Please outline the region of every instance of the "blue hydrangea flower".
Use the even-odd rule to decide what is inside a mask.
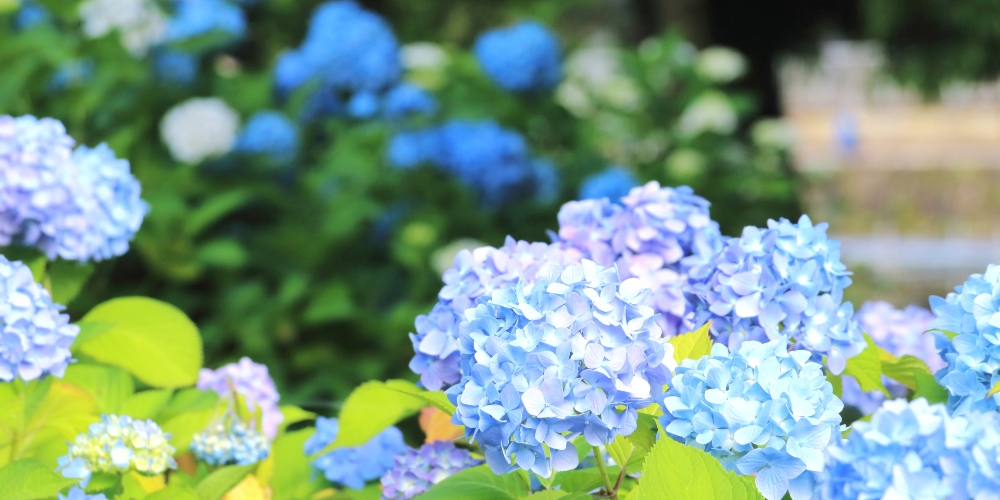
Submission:
[[[107,497],[102,493],[91,495],[86,494],[84,490],[78,487],[72,487],[65,496],[60,493],[58,496],[58,500],[107,500]]]
[[[383,105],[383,114],[389,118],[400,118],[415,114],[433,114],[437,108],[437,102],[431,94],[421,88],[409,83],[401,83],[390,89],[385,95]]]
[[[234,150],[247,154],[256,155],[263,155],[278,163],[286,163],[290,161],[296,156],[299,146],[299,134],[297,126],[282,113],[275,111],[259,111],[252,116],[237,137]]]
[[[873,301],[864,304],[855,316],[862,330],[870,335],[875,343],[897,357],[908,355],[914,356],[926,362],[933,373],[947,364],[938,355],[933,334],[927,333],[934,318],[933,313],[912,304],[903,310],[897,309],[887,302]],[[856,407],[864,414],[871,414],[880,406],[885,397],[880,391],[862,392],[858,383],[854,378],[844,375],[841,400],[846,404]],[[883,383],[894,397],[904,397],[907,393],[907,387],[883,376]]]
[[[370,91],[361,91],[354,94],[347,102],[346,110],[349,115],[356,118],[362,119],[374,117],[379,111],[380,104],[378,95],[374,92]]]
[[[386,156],[389,163],[393,166],[400,169],[412,169],[421,164],[431,162],[440,148],[439,143],[440,136],[437,128],[400,132],[391,139]]]
[[[636,187],[638,183],[633,173],[623,167],[613,167],[598,173],[593,174],[584,179],[579,189],[578,198],[584,200],[607,198],[616,203],[623,197],[627,195],[632,188]]]
[[[154,59],[154,71],[159,78],[165,81],[184,85],[192,83],[197,77],[198,67],[198,58],[196,55],[173,50],[161,50],[156,53]]]
[[[767,229],[746,226],[741,237],[730,239],[710,263],[693,270],[689,276],[688,297],[696,311],[692,324],[700,325],[712,320],[711,331],[717,340],[735,349],[745,340],[766,340],[786,336],[799,347],[812,351],[818,359],[825,354],[828,366],[834,374],[841,374],[848,359],[860,353],[867,345],[854,317],[853,305],[842,300],[844,288],[851,283],[850,274],[840,260],[839,243],[826,237],[826,222],[814,226],[808,216],[803,215],[796,224],[785,219],[769,220]]]
[[[169,20],[164,37],[164,42],[178,42],[209,34],[223,34],[229,40],[242,38],[246,31],[246,21],[244,13],[240,7],[225,0],[174,0],[175,10],[173,17]]]
[[[78,86],[89,80],[93,77],[95,65],[93,60],[89,59],[77,59],[63,62],[52,76],[48,84],[50,89],[57,92],[72,87]]]
[[[669,381],[669,389],[658,401],[664,412],[661,421],[667,434],[676,440],[708,452],[719,459],[723,465],[746,475],[755,474],[757,487],[770,500],[780,500],[789,487],[789,482],[806,471],[822,471],[824,464],[824,451],[840,432],[842,403],[834,394],[821,365],[810,361],[811,353],[807,351],[787,351],[787,338],[780,337],[765,344],[754,341],[744,342],[738,351],[730,352],[723,344],[715,344],[710,355],[697,360],[684,360]]]
[[[279,408],[278,403],[280,396],[265,364],[254,363],[249,357],[242,357],[239,362],[227,364],[215,370],[204,368],[200,370],[197,388],[201,390],[211,390],[223,397],[232,397],[233,390],[245,399],[249,411],[254,412],[260,407],[262,416],[261,427],[270,440],[277,436],[278,428],[284,417]]]
[[[536,22],[526,21],[510,27],[492,30],[481,35],[475,44],[474,51],[479,62],[489,77],[499,86],[510,91],[523,92],[548,90],[556,86],[561,80],[560,51],[558,39],[542,25]]]
[[[422,446],[416,450],[411,450],[396,457],[394,467],[381,478],[382,492],[381,500],[409,500],[425,492],[432,486],[460,471],[481,464],[480,460],[474,459],[467,450],[456,448],[453,443],[445,441],[437,441]]]
[[[270,444],[267,437],[261,432],[251,428],[233,416],[226,416],[220,421],[211,425],[206,429],[194,435],[190,444],[190,448],[195,457],[213,466],[236,465],[250,465],[266,459],[270,450]]]
[[[46,374],[62,377],[71,358],[70,348],[80,330],[78,326],[69,323],[69,316],[61,313],[63,306],[52,302],[49,292],[41,285],[35,282],[29,268],[21,262],[8,260],[0,254],[0,380],[10,382],[17,378],[26,381],[34,380]]]
[[[103,260],[124,254],[148,211],[148,205],[140,199],[141,186],[131,174],[128,161],[115,158],[114,154],[104,143],[95,148],[81,146],[72,151],[73,142],[60,122],[50,119],[39,120],[30,116],[18,117],[0,116],[0,246],[16,243],[36,246],[51,259],[58,257],[80,261]]]
[[[51,13],[44,7],[40,5],[34,0],[24,0],[21,4],[14,20],[15,27],[19,30],[26,30],[38,25],[50,22],[51,18]]]
[[[128,416],[103,415],[99,422],[90,425],[88,432],[77,436],[69,446],[68,454],[58,459],[59,469],[65,478],[81,478],[81,485],[85,487],[94,472],[121,474],[133,470],[143,475],[151,476],[163,474],[167,469],[175,469],[177,465],[173,457],[175,449],[168,443],[171,434],[165,433],[153,420],[135,420]]]
[[[459,346],[462,380],[445,393],[457,407],[452,422],[465,426],[467,438],[479,443],[493,472],[499,474],[522,468],[548,478],[553,472],[576,468],[579,457],[571,440],[582,434],[591,446],[605,445],[620,435],[628,435],[637,428],[637,410],[649,406],[661,390],[671,370],[672,348],[668,350],[649,304],[650,290],[642,288],[637,278],[621,281],[615,268],[604,268],[586,259],[581,264],[564,267],[551,262],[538,270],[535,278],[499,288],[488,298],[480,298],[475,308],[467,310],[460,328]]]
[[[987,398],[987,393],[1000,379],[1000,320],[1000,266],[989,265],[985,274],[974,274],[945,298],[930,297],[930,306],[936,317],[931,325],[943,358],[947,361],[947,366],[936,374],[939,382],[949,390],[949,408],[955,415],[961,415],[973,410],[996,411],[999,393]]]
[[[633,189],[617,204],[606,198],[566,203],[559,212],[559,240],[566,245],[580,249],[586,257],[604,266],[616,265],[623,278],[639,278],[643,285],[653,290],[652,308],[660,315],[659,324],[667,337],[690,330],[697,325],[685,324],[691,312],[683,292],[688,273],[709,261],[722,246],[722,239],[718,224],[710,219],[709,203],[685,186],[676,188],[664,187],[654,181]]]
[[[551,162],[544,160],[535,160],[532,164],[533,183],[535,187],[533,198],[539,202],[547,204],[556,201],[560,193],[562,185],[558,171]]]
[[[362,489],[367,481],[379,479],[392,468],[395,457],[410,450],[403,441],[402,433],[396,427],[389,427],[361,446],[350,448],[338,448],[316,459],[312,465],[322,472],[328,480],[355,489]],[[308,456],[317,453],[336,439],[339,428],[337,419],[320,417],[316,420],[316,433],[305,442],[304,451]]]
[[[452,386],[461,379],[458,347],[459,327],[468,309],[475,307],[477,299],[490,296],[501,287],[516,284],[519,280],[534,281],[539,269],[550,262],[565,266],[579,262],[581,257],[579,252],[573,249],[564,250],[554,245],[516,241],[509,236],[502,248],[482,247],[472,251],[462,250],[455,256],[453,268],[443,274],[444,285],[438,295],[439,301],[428,315],[418,316],[415,321],[416,333],[410,335],[415,354],[409,365],[414,372],[421,376],[421,385],[430,390],[438,390]]]

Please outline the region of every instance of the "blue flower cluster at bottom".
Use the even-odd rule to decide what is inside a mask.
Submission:
[[[393,465],[395,457],[410,450],[403,441],[402,433],[396,427],[389,427],[361,446],[349,448],[338,448],[317,458],[312,466],[321,471],[330,481],[355,489],[363,489],[365,482],[381,478]],[[316,433],[305,442],[304,451],[308,455],[316,454],[335,440],[339,430],[338,419],[319,417],[316,422]]]

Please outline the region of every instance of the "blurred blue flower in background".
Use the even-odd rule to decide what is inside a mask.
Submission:
[[[174,0],[175,11],[168,23],[164,37],[164,42],[170,43],[183,41],[205,35],[216,34],[223,35],[227,41],[242,38],[246,31],[246,21],[244,12],[240,7],[225,0]]]
[[[95,67],[94,61],[90,59],[74,59],[61,64],[51,78],[49,82],[49,87],[54,91],[61,91],[81,84],[93,78]]]
[[[19,30],[26,30],[38,25],[51,21],[51,13],[44,7],[40,5],[34,0],[24,0],[21,4],[14,20],[15,27]]]
[[[157,51],[154,57],[154,70],[156,75],[161,79],[168,82],[180,84],[191,84],[197,77],[199,61],[196,55],[184,52],[173,50],[165,49]]]
[[[107,500],[107,497],[102,493],[92,495],[88,495],[83,489],[75,486],[69,490],[65,496],[60,493],[58,496],[58,500]]]
[[[313,462],[313,466],[322,472],[328,480],[355,489],[362,489],[367,481],[379,479],[393,467],[395,457],[410,450],[403,441],[402,433],[396,427],[388,427],[362,446],[347,448],[339,448],[323,455]],[[305,442],[304,449],[306,455],[312,455],[319,452],[335,440],[339,429],[338,420],[334,418],[317,417],[316,432]]]
[[[535,188],[533,197],[536,201],[546,204],[554,202],[557,200],[561,191],[562,185],[559,173],[555,166],[547,160],[537,159],[532,164],[532,175]]]
[[[240,132],[236,139],[234,150],[245,154],[266,156],[276,163],[288,163],[296,156],[299,146],[299,132],[297,126],[283,114],[277,111],[266,110],[255,113]]]
[[[404,82],[390,89],[385,95],[383,105],[383,114],[389,118],[400,118],[414,114],[433,114],[437,108],[437,103],[433,96],[423,89],[412,84]]]
[[[353,94],[347,103],[346,109],[348,114],[354,118],[365,119],[374,117],[379,111],[380,104],[378,95],[371,91],[361,91]]]
[[[486,73],[498,85],[507,90],[519,92],[541,91],[553,88],[561,81],[560,50],[558,40],[549,30],[539,23],[531,21],[525,21],[509,27],[491,30],[481,35],[474,45],[475,55]]]
[[[601,172],[589,175],[581,184],[578,195],[578,200],[585,200],[607,198],[615,203],[619,203],[620,198],[626,196],[630,190],[639,184],[632,172],[622,167],[611,167]]]
[[[432,486],[458,472],[480,464],[480,460],[474,459],[467,450],[456,448],[453,443],[445,441],[437,441],[423,445],[418,450],[411,450],[396,457],[394,467],[381,478],[382,491],[382,500],[398,500],[411,499],[425,492]]]

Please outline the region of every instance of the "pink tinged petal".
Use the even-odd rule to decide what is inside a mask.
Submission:
[[[761,295],[760,291],[755,293],[742,297],[735,302],[735,309],[736,315],[742,318],[748,318],[756,316],[761,312],[760,305],[761,299]]]

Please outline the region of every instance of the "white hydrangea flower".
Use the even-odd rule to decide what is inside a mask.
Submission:
[[[401,51],[403,66],[407,69],[428,69],[433,70],[440,69],[446,65],[449,58],[446,52],[437,44],[429,42],[417,42],[402,46]]]
[[[707,91],[698,96],[685,110],[680,119],[678,126],[681,132],[687,135],[695,135],[699,133],[709,131],[721,134],[727,134],[734,131],[738,122],[738,117],[735,110],[725,95],[717,91]]]
[[[716,46],[707,48],[700,52],[697,62],[697,71],[706,78],[718,83],[727,83],[737,79],[745,73],[747,65],[745,59],[740,53],[728,48]]]
[[[564,63],[565,78],[556,91],[555,98],[559,104],[578,117],[587,117],[593,114],[599,104],[606,104],[623,110],[636,110],[641,106],[642,98],[640,89],[624,72],[619,59],[619,50],[608,42],[599,39],[571,53]]]
[[[79,6],[80,15],[83,22],[83,31],[89,38],[100,38],[114,30],[119,30],[123,46],[135,57],[143,57],[151,47],[161,41],[166,30],[167,18],[154,1],[150,0],[88,0]]]
[[[163,118],[160,125],[161,137],[173,157],[178,161],[194,164],[206,159],[223,155],[230,151],[235,141],[240,122],[239,114],[219,98],[192,98],[172,108]]]
[[[751,130],[751,136],[755,144],[759,146],[773,149],[781,151],[791,149],[795,142],[795,135],[790,123],[782,119],[778,119],[769,118],[757,121],[753,126]]]

